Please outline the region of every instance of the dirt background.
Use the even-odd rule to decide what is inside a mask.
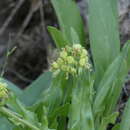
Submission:
[[[49,1],[47,0],[42,1],[42,4],[39,5],[39,0],[1,0],[0,3],[0,59],[1,69],[3,69],[4,64],[6,64],[4,77],[5,77],[9,80],[18,85],[19,87],[24,88],[34,80],[43,72],[48,68],[48,62],[47,58],[48,54],[48,49],[53,45],[49,35],[48,34],[47,29],[46,29],[48,25],[52,25],[53,26],[57,24],[56,15],[55,17],[54,11]],[[7,60],[6,55],[8,50],[10,50],[15,47],[17,48]]]

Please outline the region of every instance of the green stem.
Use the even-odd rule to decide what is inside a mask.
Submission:
[[[0,107],[0,112],[1,112],[9,117],[10,117],[18,121],[19,122],[23,123],[25,125],[34,130],[40,130],[40,129],[33,125],[29,122],[18,117],[15,113],[4,107]]]

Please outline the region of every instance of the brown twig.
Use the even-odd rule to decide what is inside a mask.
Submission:
[[[21,6],[25,0],[19,0],[18,4],[17,4],[13,10],[10,15],[2,26],[2,28],[0,28],[0,35],[2,35],[8,26],[10,22],[11,22],[17,11]]]
[[[43,33],[45,44],[47,41],[47,37],[48,37],[46,29],[44,15],[43,4],[42,0],[40,0],[41,4],[40,5],[40,10],[41,24]]]
[[[28,25],[34,13],[40,8],[40,4],[41,4],[40,0],[38,0],[38,1],[34,6],[32,2],[32,4],[30,10],[23,23],[21,28],[18,33],[14,41],[14,43],[17,42],[17,41],[21,36],[24,31]]]

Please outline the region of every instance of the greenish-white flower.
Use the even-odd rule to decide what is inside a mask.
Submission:
[[[66,59],[67,55],[67,52],[64,50],[60,52],[60,56],[61,58]]]
[[[70,70],[70,71],[72,74],[76,74],[76,69],[71,67]]]
[[[85,57],[85,59],[88,54],[86,50],[87,49],[82,49],[81,56],[80,54],[81,58]]]
[[[52,65],[53,70],[54,69],[58,69],[58,65],[57,62],[54,62]]]
[[[69,67],[68,66],[63,64],[62,66],[61,64],[61,70],[67,72],[69,71]]]
[[[79,65],[82,67],[84,67],[86,64],[86,59],[85,58],[81,58],[79,61]]]
[[[8,94],[7,85],[8,84],[0,82],[0,99],[3,99],[8,98]]]
[[[57,64],[60,65],[64,64],[64,60],[62,58],[58,58],[57,60]]]
[[[73,47],[75,49],[81,49],[83,47],[79,44],[74,44]]]
[[[88,61],[89,61],[88,54],[87,50],[79,44],[74,44],[72,47],[67,45],[64,49],[63,47],[60,53],[59,58],[52,64],[51,69],[52,70],[54,74],[59,74],[57,73],[64,72],[66,74],[66,78],[70,77],[68,76],[70,75],[74,75],[72,76],[78,75],[80,71],[86,69],[91,70],[91,66]]]
[[[68,64],[74,64],[75,62],[74,58],[72,56],[68,56],[67,59]]]

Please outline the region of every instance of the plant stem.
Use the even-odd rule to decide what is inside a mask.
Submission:
[[[40,130],[40,129],[33,125],[29,122],[25,120],[18,117],[15,113],[4,107],[0,107],[0,112],[1,112],[9,117],[10,117],[18,121],[19,122],[23,123],[25,125],[34,130]]]

